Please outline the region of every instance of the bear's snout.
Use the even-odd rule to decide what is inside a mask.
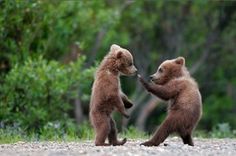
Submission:
[[[133,65],[130,71],[131,75],[136,75],[138,71],[136,67],[134,66]]]
[[[155,76],[154,75],[150,75],[149,77],[152,82],[155,78]]]
[[[136,67],[134,67],[134,72],[136,75],[138,71]]]

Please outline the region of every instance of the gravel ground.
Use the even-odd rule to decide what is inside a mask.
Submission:
[[[66,156],[73,155],[79,156],[83,155],[90,156],[110,156],[114,155],[121,156],[149,156],[154,155],[165,156],[174,155],[178,156],[182,155],[187,156],[212,155],[221,155],[228,156],[226,155],[235,156],[236,154],[236,139],[200,139],[194,138],[195,146],[193,147],[187,145],[183,145],[180,139],[176,137],[168,138],[165,142],[168,146],[161,145],[157,147],[148,147],[140,146],[138,145],[145,140],[130,140],[123,146],[116,147],[112,146],[106,147],[95,147],[92,141],[74,142],[20,142],[12,144],[4,144],[0,145],[0,156],[7,156],[11,155],[28,156],[26,155],[35,156]]]

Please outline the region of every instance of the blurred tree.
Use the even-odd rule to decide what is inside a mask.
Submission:
[[[88,68],[97,64],[104,56],[108,51],[111,44],[116,43],[129,49],[133,54],[135,58],[135,63],[139,69],[139,73],[146,77],[155,72],[159,64],[166,59],[170,59],[181,55],[185,57],[187,65],[192,74],[196,79],[199,85],[203,98],[203,106],[204,114],[199,127],[203,129],[210,130],[219,123],[228,122],[231,127],[235,129],[236,125],[235,113],[236,107],[234,102],[236,99],[236,76],[235,72],[236,66],[235,60],[236,56],[236,49],[235,45],[236,37],[236,2],[232,1],[206,1],[202,0],[196,1],[187,0],[179,1],[147,1],[123,0],[117,1],[113,0],[85,1],[87,0],[75,1],[61,1],[53,0],[49,1],[35,0],[0,0],[0,71],[3,77],[7,76],[9,71],[17,64],[21,65],[29,58],[37,58],[42,55],[45,60],[55,60],[67,64],[72,61],[79,55],[87,55],[87,60],[82,68]],[[131,118],[128,120],[123,120],[122,124],[126,126],[135,124],[139,128],[151,131],[156,125],[160,124],[165,112],[162,105],[157,108],[162,102],[158,99],[147,94],[134,77],[132,78],[122,78],[122,86],[124,91],[133,99],[135,106],[130,110]],[[91,90],[91,80],[85,77],[80,85],[80,98],[75,100],[76,111],[79,116],[76,120],[80,121],[82,114],[88,114],[89,95]],[[0,81],[4,83],[4,77]],[[92,73],[90,70],[89,77]]]

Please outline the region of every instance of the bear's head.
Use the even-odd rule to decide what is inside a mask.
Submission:
[[[185,61],[184,57],[178,57],[178,58],[170,60],[167,60],[162,63],[161,64],[158,68],[157,72],[149,77],[152,79],[150,80],[157,84],[162,85],[168,82],[172,79],[180,77],[184,75],[186,71],[185,65]]]
[[[112,56],[115,60],[115,63],[118,70],[122,75],[132,75],[136,74],[137,70],[135,66],[134,67],[133,57],[129,51],[128,50],[121,47],[115,44],[112,44],[110,48],[110,52]]]

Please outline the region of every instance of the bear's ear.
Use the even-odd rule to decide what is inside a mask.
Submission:
[[[116,55],[117,59],[120,59],[122,57],[123,53],[122,51],[118,51]]]
[[[184,64],[185,66],[185,58],[183,57],[179,57],[175,59],[175,63],[183,66]]]
[[[114,44],[112,44],[110,48],[110,51],[116,51],[121,48],[119,47],[121,46]]]

